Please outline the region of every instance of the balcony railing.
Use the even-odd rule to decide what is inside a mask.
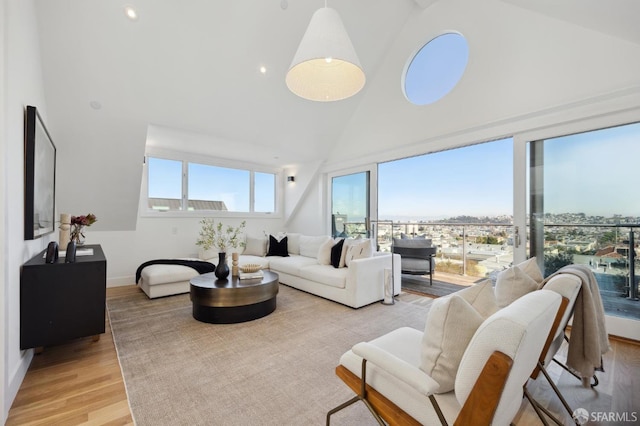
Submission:
[[[556,249],[563,249],[567,253],[572,254],[573,263],[588,264],[598,273],[611,275],[618,278],[614,281],[625,281],[623,288],[628,300],[638,301],[638,278],[635,273],[640,267],[639,260],[636,253],[636,234],[640,224],[552,224],[544,223],[543,227],[545,236],[545,254]],[[603,232],[604,228],[610,232]]]
[[[344,232],[349,236],[375,236],[379,250],[390,251],[393,238],[400,238],[403,233],[412,238],[418,236],[430,239],[437,248],[436,269],[445,272],[454,272],[464,275],[495,278],[497,273],[513,264],[513,243],[520,244],[520,240],[529,247],[529,224],[523,236],[511,223],[451,223],[378,221],[371,224],[369,228],[362,222],[345,222]],[[638,278],[635,272],[640,270],[636,244],[640,224],[572,224],[542,223],[544,245],[543,250],[545,261],[545,277],[566,264],[575,263],[590,265],[597,277],[603,295],[632,302],[638,302]],[[621,300],[616,300],[613,315],[628,316],[623,312],[628,308],[620,307]],[[637,312],[634,317],[640,318],[640,309],[634,308]]]

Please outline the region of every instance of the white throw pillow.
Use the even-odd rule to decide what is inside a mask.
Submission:
[[[349,248],[353,245],[357,244],[361,241],[363,240],[360,239],[350,238],[346,238],[344,242],[339,265],[340,268],[346,267],[346,259]]]
[[[536,256],[529,259],[516,265],[518,267],[526,274],[539,284],[544,280],[542,272],[539,267],[537,263]]]
[[[298,233],[289,233],[287,234],[288,238],[288,250],[290,254],[300,255],[300,234]]]
[[[496,282],[495,291],[496,301],[499,307],[503,308],[522,296],[530,292],[538,289],[538,284],[535,280],[525,273],[517,266],[512,267],[499,273]]]
[[[252,255],[262,257],[266,256],[267,250],[267,241],[266,237],[256,237],[246,236],[246,244],[244,249],[243,254],[248,255]]]
[[[320,247],[328,240],[332,239],[328,236],[310,236],[300,235],[299,248],[300,255],[317,259]]]
[[[215,259],[217,263],[218,256],[218,252],[217,249],[211,248],[207,250],[200,248],[198,254],[199,259],[202,260],[206,261],[210,261]]]
[[[456,292],[455,294],[463,298],[473,307],[478,311],[483,318],[487,318],[499,310],[491,279],[486,279],[463,290]]]
[[[440,386],[437,393],[445,393],[454,389],[455,379],[460,362],[468,345],[476,331],[483,321],[482,316],[465,299],[453,293],[451,296],[443,297],[434,300],[428,314],[422,344],[420,368],[437,382]]]
[[[320,265],[331,265],[331,249],[339,240],[328,239],[326,242],[321,245],[319,249],[317,258]]]
[[[373,253],[372,247],[371,243],[369,239],[355,241],[362,241],[349,246],[345,258],[345,266],[349,266],[352,260],[372,257]]]

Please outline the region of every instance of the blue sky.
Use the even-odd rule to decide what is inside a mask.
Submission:
[[[462,215],[481,216],[512,215],[513,171],[512,139],[502,140],[385,163],[379,164],[379,219],[438,219]],[[544,142],[544,204],[546,213],[580,213],[610,217],[615,214],[626,216],[640,216],[640,192],[638,188],[640,160],[640,123],[551,139]]]
[[[419,105],[426,105],[437,101],[449,93],[462,77],[467,64],[469,53],[467,42],[462,35],[455,33],[447,33],[437,37],[426,44],[421,49],[412,60],[405,77],[405,92],[412,103]]]
[[[378,169],[379,201],[379,219],[409,218],[438,219],[461,215],[490,216],[508,214],[512,211],[513,175],[513,156],[512,139],[503,140],[470,146],[465,148],[439,152],[380,164]]]
[[[250,202],[249,197],[250,171],[244,170],[218,167],[193,163],[188,164],[188,189],[189,199],[223,201],[229,211],[249,211]],[[149,158],[149,197],[154,198],[167,198],[180,199],[182,191],[182,161]],[[263,212],[274,212],[275,174],[254,172],[255,186],[254,185],[255,200],[254,211]]]
[[[640,216],[640,191],[638,187],[640,172],[640,123],[551,139],[545,142],[545,211],[550,213],[581,212],[591,215],[611,216],[616,213],[625,216]]]

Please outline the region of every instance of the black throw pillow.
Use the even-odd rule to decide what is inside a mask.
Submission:
[[[339,268],[341,256],[344,244],[345,239],[342,239],[332,247],[331,252],[331,258],[330,256],[332,266],[335,268]]]
[[[268,252],[266,256],[276,256],[287,257],[289,256],[288,251],[288,238],[286,236],[279,241],[274,237],[270,234],[269,241],[269,248]]]

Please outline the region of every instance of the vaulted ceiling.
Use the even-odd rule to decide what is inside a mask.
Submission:
[[[49,126],[59,149],[59,205],[70,211],[83,211],[99,204],[108,213],[102,229],[131,229],[135,224],[143,158],[146,145],[232,159],[247,159],[275,167],[351,157],[365,150],[371,155],[430,140],[445,135],[622,90],[640,88],[640,2],[633,0],[355,0],[330,0],[327,5],[339,11],[368,78],[364,89],[351,99],[329,103],[316,103],[294,96],[285,86],[285,74],[313,12],[325,4],[320,0],[130,0],[140,17],[134,22],[126,18],[122,2],[99,0],[36,0]],[[447,31],[461,32],[471,47],[468,67],[459,85],[446,97],[432,106],[418,107],[407,102],[402,91],[402,74],[409,60],[425,42]],[[97,189],[80,197],[70,190],[80,176],[100,176]]]

